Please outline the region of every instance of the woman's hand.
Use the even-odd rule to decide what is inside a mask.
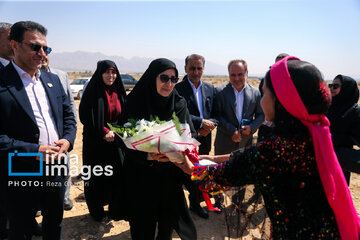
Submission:
[[[192,171],[193,173],[193,169],[194,165],[193,164],[189,159],[186,154],[184,155],[185,161],[184,163],[173,163],[178,167],[185,173],[191,175]]]
[[[114,131],[110,131],[104,136],[104,140],[108,142],[113,142],[115,138],[115,135]]]
[[[199,160],[204,159],[206,159],[214,162],[219,164],[220,163],[228,161],[230,157],[230,154],[226,154],[222,155],[214,155],[216,156],[210,155],[199,155]]]
[[[199,160],[205,159],[209,160],[214,161],[214,157],[216,156],[210,155],[199,155]]]
[[[150,153],[152,159],[157,161],[160,162],[168,162],[170,161],[168,157],[167,158],[166,154],[160,153]]]

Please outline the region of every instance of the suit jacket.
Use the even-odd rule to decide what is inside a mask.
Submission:
[[[1,114],[0,121],[0,167],[6,171],[0,171],[0,177],[7,177],[7,166],[8,153],[17,150],[20,152],[37,153],[39,148],[39,138],[40,134],[30,102],[23,84],[17,72],[12,64],[8,64],[0,73],[0,110]],[[67,139],[70,143],[69,151],[72,149],[76,134],[76,122],[67,97],[61,85],[59,78],[55,75],[49,72],[41,71],[40,81],[42,82],[50,104],[55,123],[56,128],[60,139]],[[23,161],[19,160],[18,164],[30,165],[34,166],[40,164],[34,159],[28,159]]]
[[[0,70],[4,69],[5,67],[0,61]]]
[[[215,142],[215,154],[226,154],[252,144],[252,135],[260,127],[263,122],[265,117],[260,105],[261,96],[258,89],[246,83],[246,86],[244,90],[244,101],[242,115],[242,119],[248,119],[251,121],[250,126],[252,130],[252,134],[249,135],[242,135],[242,140],[239,144],[232,141],[232,136],[236,129],[239,129],[240,127],[236,112],[236,100],[233,88],[230,82],[226,84],[218,87],[215,102],[216,117],[219,122]]]
[[[52,68],[50,68],[50,72],[56,74],[59,78],[62,86],[64,90],[66,95],[68,96],[70,103],[70,105],[72,109],[75,116],[75,121],[77,118],[77,111],[76,107],[70,86],[68,79],[68,74],[65,72],[58,69]]]
[[[181,82],[175,85],[175,88],[181,96],[185,98],[192,122],[196,131],[200,128],[203,119],[207,119],[213,122],[217,125],[217,121],[214,116],[213,105],[214,99],[216,94],[216,90],[214,86],[210,84],[203,81],[202,82],[201,92],[202,96],[203,116],[201,119],[196,99],[192,88],[190,84],[186,75]],[[197,140],[201,143],[199,151],[202,154],[208,154],[211,149],[211,133],[206,136],[207,137],[198,136]]]

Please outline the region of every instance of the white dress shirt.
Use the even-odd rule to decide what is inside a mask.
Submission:
[[[4,67],[8,65],[10,61],[9,61],[5,59],[0,57],[0,61]]]
[[[241,91],[237,91],[232,85],[234,92],[236,100],[236,112],[239,124],[240,126],[242,119],[243,108],[244,100],[244,90],[246,86],[246,84]]]
[[[38,70],[34,79],[29,74],[24,71],[12,61],[13,65],[20,77],[23,83],[28,97],[30,101],[31,105],[40,134],[39,139],[39,145],[48,145],[55,146],[54,141],[60,140],[55,126],[55,122],[49,100],[45,91],[45,89],[40,79],[40,71]]]
[[[203,114],[202,97],[202,90],[201,92],[202,85],[202,81],[200,81],[200,83],[197,89],[192,82],[191,82],[189,78],[187,78],[193,90],[197,103],[199,112],[200,112],[200,117],[203,118]]]

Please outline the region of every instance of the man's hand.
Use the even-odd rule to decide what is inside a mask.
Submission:
[[[241,133],[237,130],[236,129],[232,136],[232,141],[236,143],[240,142],[242,140]]]
[[[203,119],[202,122],[202,128],[209,131],[213,130],[216,126],[215,125],[212,121],[205,119]]]
[[[242,126],[241,133],[242,134],[246,135],[250,135],[252,132],[252,130],[250,126],[248,125],[244,126]]]
[[[58,150],[58,154],[67,153],[68,150],[70,146],[70,142],[68,140],[64,139],[60,139],[60,140],[54,142],[59,148],[60,146],[59,152]]]
[[[50,157],[55,154],[58,154],[60,149],[61,148],[57,146],[41,145],[40,146],[38,152],[43,154],[43,162],[45,162],[47,158],[45,157],[48,155]],[[39,160],[41,159],[37,157],[36,159]]]
[[[210,133],[210,130],[205,130],[204,128],[200,128],[198,131],[198,135],[205,137]]]
[[[104,140],[108,142],[113,142],[115,138],[115,135],[114,131],[110,131],[104,136]]]

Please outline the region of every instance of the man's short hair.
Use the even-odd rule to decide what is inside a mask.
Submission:
[[[186,67],[190,59],[193,59],[198,60],[198,59],[202,60],[203,64],[204,67],[205,63],[205,58],[203,56],[196,54],[192,54],[188,56],[187,56],[185,60],[185,65]]]
[[[275,60],[275,62],[279,61],[284,58],[290,55],[286,53],[281,53],[278,55],[277,56]]]
[[[10,29],[12,25],[12,24],[4,22],[0,22],[0,35],[4,32],[5,32],[6,29]]]
[[[35,31],[39,32],[45,36],[47,35],[47,30],[45,27],[38,23],[31,21],[19,21],[21,22],[16,22],[16,23],[12,25],[10,33],[10,40],[14,40],[18,42],[22,42],[25,31]]]
[[[236,60],[231,60],[228,65],[228,71],[230,71],[230,69],[231,65],[241,63],[244,67],[246,72],[248,70],[247,68],[247,64],[245,60],[239,59],[234,59]]]

